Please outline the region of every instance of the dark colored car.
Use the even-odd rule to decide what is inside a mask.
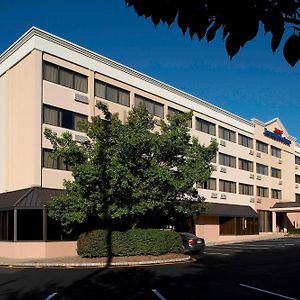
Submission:
[[[182,246],[184,253],[201,253],[204,251],[205,247],[205,240],[196,236],[193,234],[186,232],[179,232],[179,234],[182,240]]]

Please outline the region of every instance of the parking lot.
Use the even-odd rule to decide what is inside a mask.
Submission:
[[[227,256],[234,255],[237,253],[250,253],[268,250],[282,250],[293,247],[300,247],[300,239],[282,238],[281,239],[271,240],[265,240],[246,242],[231,243],[207,246],[205,250],[204,255],[222,255]]]
[[[162,300],[185,299],[240,299],[245,300],[252,299],[281,299],[300,300],[299,276],[300,264],[300,238],[282,238],[280,239],[208,246],[203,254],[195,256],[192,262],[179,264],[129,268],[93,269],[0,269],[0,299],[94,299],[139,299]]]

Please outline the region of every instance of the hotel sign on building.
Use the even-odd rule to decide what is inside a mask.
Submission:
[[[286,138],[282,136],[283,132],[283,131],[277,128],[275,128],[273,132],[268,130],[266,127],[264,130],[264,135],[273,139],[287,145],[291,145],[291,141]]]

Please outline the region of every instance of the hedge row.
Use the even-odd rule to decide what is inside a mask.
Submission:
[[[293,228],[289,229],[288,233],[291,234],[300,234],[300,228]]]
[[[182,242],[177,232],[171,231],[167,231],[156,229],[135,229],[124,232],[116,231],[109,232],[106,230],[97,229],[80,235],[77,242],[77,253],[82,257],[90,257],[123,256],[152,255],[160,255],[168,253],[181,253]]]

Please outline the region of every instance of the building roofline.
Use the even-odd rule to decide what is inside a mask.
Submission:
[[[15,52],[23,45],[33,37],[36,36],[52,42],[90,58],[126,73],[130,75],[143,80],[156,86],[178,95],[213,110],[226,115],[232,118],[249,126],[254,127],[252,122],[237,115],[223,109],[204,100],[176,88],[172,86],[142,73],[106,57],[59,37],[55,35],[33,26],[27,31],[15,42],[7,49],[0,55],[0,64],[4,61],[11,55]]]

